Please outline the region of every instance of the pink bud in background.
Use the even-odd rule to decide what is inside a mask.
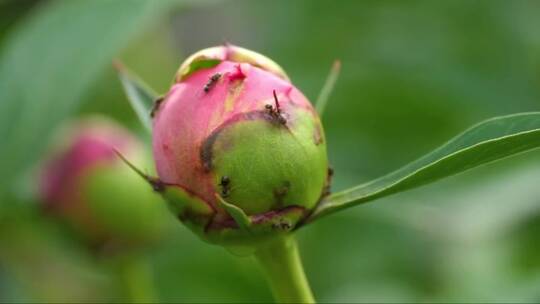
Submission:
[[[162,211],[160,199],[145,182],[117,156],[115,149],[129,159],[140,163],[145,160],[141,153],[144,149],[143,145],[125,129],[114,122],[103,117],[92,117],[72,124],[58,134],[57,145],[53,147],[51,157],[46,160],[41,172],[39,194],[46,210],[50,213],[63,219],[92,243],[99,243],[113,239],[128,243],[151,237],[161,229]]]

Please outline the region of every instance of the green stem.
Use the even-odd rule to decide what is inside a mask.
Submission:
[[[282,237],[278,237],[258,247],[255,256],[262,268],[266,276],[277,303],[315,303],[315,301],[304,272],[301,261],[296,241],[292,235]]]
[[[154,303],[158,301],[154,290],[153,277],[151,267],[144,258],[144,257],[136,255],[129,256],[125,256],[121,262],[120,272],[120,276],[126,295],[131,303]]]

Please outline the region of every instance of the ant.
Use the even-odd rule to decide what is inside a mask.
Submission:
[[[265,107],[266,110],[273,120],[277,121],[280,125],[285,125],[287,121],[285,117],[281,111],[278,98],[275,90],[273,90],[273,95],[275,103],[275,108],[270,104],[266,104]]]
[[[164,100],[164,97],[162,96],[158,98],[154,101],[154,103],[150,113],[150,117],[153,118],[159,109],[161,105]]]
[[[217,73],[213,75],[212,75],[208,81],[205,85],[203,89],[205,93],[208,93],[210,90],[216,83],[221,77],[222,75],[221,73]]]
[[[227,176],[222,176],[219,184],[222,188],[222,189],[221,193],[224,198],[229,196],[230,194],[230,178]]]

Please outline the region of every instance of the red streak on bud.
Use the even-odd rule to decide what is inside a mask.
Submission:
[[[235,67],[235,71],[230,73],[228,77],[231,82],[238,80],[242,80],[242,79],[246,78],[246,74],[242,71],[242,67],[241,64],[237,64]]]
[[[276,92],[277,91],[273,90],[273,95],[275,103],[276,109],[276,111],[278,114],[281,113],[278,97],[277,98]]]

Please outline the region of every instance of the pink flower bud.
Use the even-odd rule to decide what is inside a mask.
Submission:
[[[142,145],[125,129],[113,122],[102,117],[94,117],[71,125],[60,134],[58,145],[54,149],[51,156],[45,163],[41,171],[39,195],[47,211],[65,220],[91,242],[97,244],[114,239],[124,242],[139,241],[160,230],[159,213],[154,205],[159,206],[159,196],[155,195],[145,182],[125,165],[115,152],[116,150],[134,160],[143,161],[140,151],[144,151]],[[148,214],[143,216],[144,211]]]
[[[259,235],[267,235],[276,232],[287,232],[295,228],[298,222],[307,216],[327,191],[328,181],[328,167],[324,134],[318,115],[305,96],[295,87],[277,64],[262,55],[237,47],[228,45],[203,50],[190,57],[179,69],[177,80],[155,111],[153,126],[153,147],[155,163],[161,184],[167,189],[165,194],[178,217],[206,239],[215,242],[242,242],[256,230],[260,230]],[[241,230],[238,225],[224,209],[218,196],[240,209],[249,216],[254,225],[249,233]]]

